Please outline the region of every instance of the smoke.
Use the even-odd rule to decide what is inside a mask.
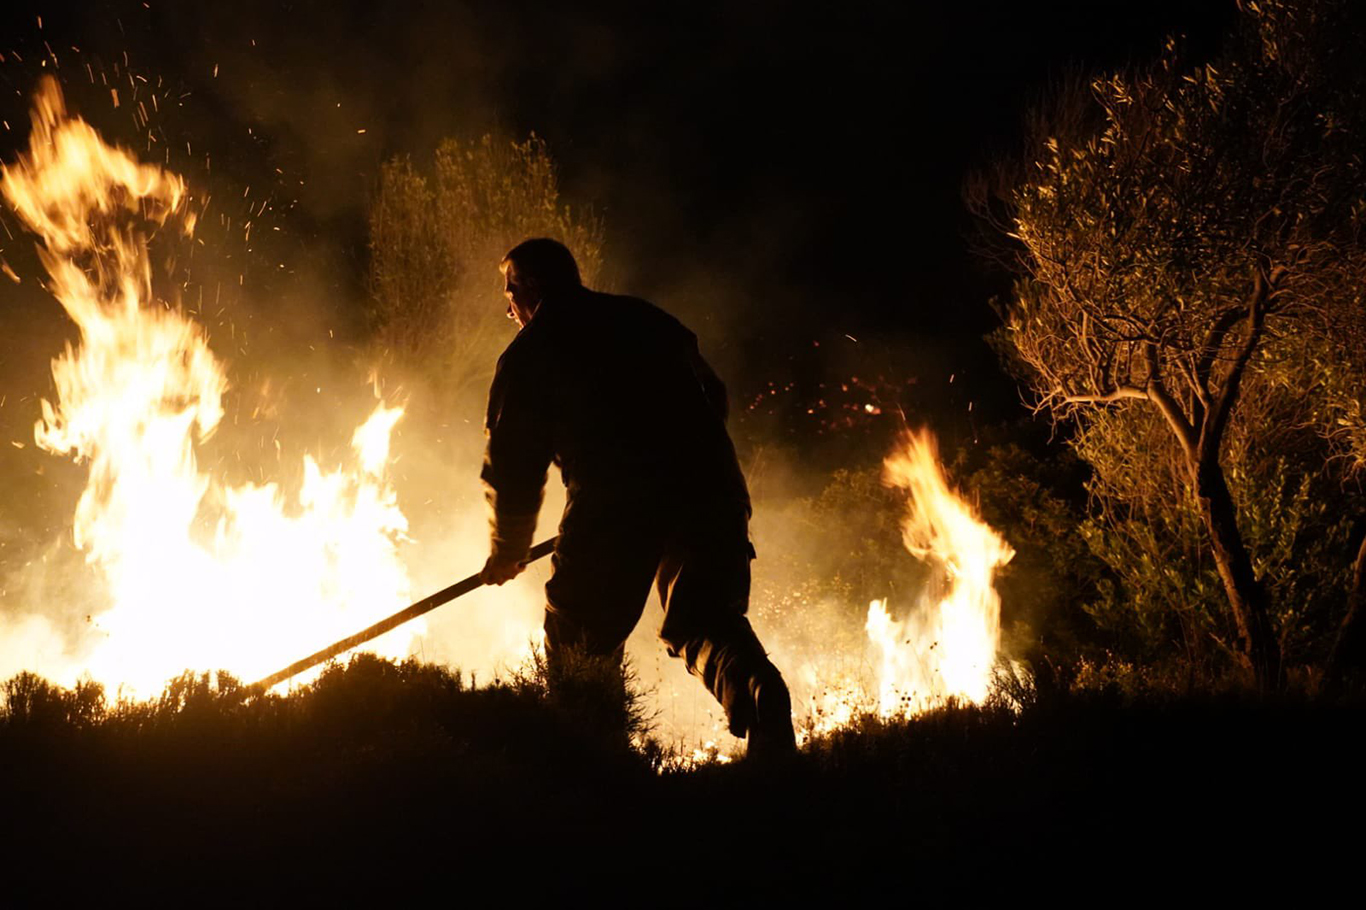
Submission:
[[[0,678],[7,678],[21,671],[36,671],[62,684],[71,685],[82,673],[82,658],[90,643],[90,619],[104,608],[106,594],[97,575],[86,566],[82,555],[73,550],[67,534],[53,537],[38,545],[23,546],[24,527],[8,524],[0,529],[0,552],[8,552],[0,582]]]
[[[73,105],[119,142],[161,158],[187,177],[204,214],[193,247],[180,251],[166,293],[201,323],[228,371],[225,420],[200,453],[203,465],[233,482],[272,479],[295,488],[304,453],[334,464],[379,395],[409,409],[393,435],[394,477],[411,530],[400,552],[418,597],[478,570],[488,549],[480,484],[483,398],[500,343],[483,350],[484,378],[452,396],[413,369],[382,361],[366,342],[365,213],[382,162],[394,154],[424,155],[446,136],[544,134],[561,167],[564,196],[575,205],[595,204],[606,218],[609,289],[651,298],[689,325],[732,391],[732,427],[755,497],[753,622],[808,713],[833,679],[865,679],[870,663],[862,623],[869,598],[910,595],[924,579],[899,544],[896,504],[875,478],[902,408],[957,394],[952,367],[933,343],[882,342],[865,332],[867,300],[882,295],[889,309],[928,310],[925,301],[888,298],[887,288],[906,286],[895,242],[866,217],[887,193],[893,151],[867,147],[853,126],[879,109],[876,98],[826,96],[820,72],[805,73],[801,49],[753,48],[746,30],[727,30],[717,60],[674,117],[662,119],[650,94],[695,56],[698,39],[715,23],[685,23],[667,37],[647,23],[513,9],[495,14],[449,5],[406,18],[379,6],[249,2],[230,5],[157,4],[89,13],[78,55],[56,41]],[[80,468],[28,446],[40,396],[51,394],[47,362],[74,333],[35,285],[39,272],[23,238],[2,243],[25,303],[0,315],[16,331],[1,364],[0,459],[16,495],[7,498],[0,563],[3,666],[76,667],[100,587],[64,529],[84,480]],[[547,566],[544,562],[503,588],[479,591],[431,615],[414,653],[486,678],[514,667],[538,639]],[[710,696],[654,638],[661,619],[654,596],[628,650],[666,740],[733,746]],[[538,538],[552,535],[564,492],[552,476]],[[564,52],[550,68],[527,59],[552,46]],[[134,91],[159,101],[136,123]],[[635,80],[642,95],[618,100],[619,85]],[[808,120],[839,115],[816,136]]]

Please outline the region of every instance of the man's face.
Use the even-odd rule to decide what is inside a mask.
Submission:
[[[519,327],[525,327],[535,313],[540,303],[540,293],[534,282],[519,276],[513,263],[509,262],[503,269],[504,293],[509,303],[507,311],[508,317],[516,321]]]

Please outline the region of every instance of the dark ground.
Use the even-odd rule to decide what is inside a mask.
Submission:
[[[910,723],[870,723],[812,743],[790,766],[710,765],[661,775],[580,712],[542,698],[531,683],[470,691],[438,667],[361,661],[292,696],[249,702],[182,680],[159,705],[82,714],[77,696],[10,689],[9,710],[0,726],[0,778],[5,808],[3,859],[6,901],[64,904],[84,893],[176,904],[319,902],[377,897],[393,902],[555,904],[572,895],[607,904],[722,905],[772,895],[807,903],[829,896],[862,903],[865,895],[904,905],[941,897],[971,905],[995,895],[1023,901],[1126,903],[1147,895],[1188,900],[1281,894],[1310,900],[1356,864],[1361,848],[1360,707],[1210,698],[1131,700],[1108,692],[1039,698],[1017,715],[1003,708],[943,710]]]

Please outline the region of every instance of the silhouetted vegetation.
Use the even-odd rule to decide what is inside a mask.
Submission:
[[[6,682],[0,720],[0,777],[6,814],[6,894],[62,900],[134,888],[145,900],[214,904],[244,899],[273,905],[294,896],[405,899],[419,893],[467,903],[493,888],[508,901],[613,891],[624,902],[643,887],[672,904],[682,898],[670,874],[705,883],[711,900],[742,893],[794,896],[878,889],[911,873],[916,894],[962,893],[964,871],[986,876],[973,893],[1016,889],[1019,874],[1051,876],[1081,887],[1104,883],[1113,867],[1144,867],[1155,881],[1236,858],[1241,831],[1273,820],[1304,837],[1276,847],[1281,863],[1324,848],[1316,825],[1329,806],[1350,816],[1363,804],[1351,746],[1362,708],[1126,691],[1114,683],[1071,694],[1016,686],[1014,704],[944,708],[911,722],[865,719],[834,735],[808,743],[796,760],[779,766],[711,765],[659,773],[658,751],[630,749],[621,732],[620,681],[578,677],[569,705],[559,701],[540,672],[475,690],[443,668],[360,656],[287,695],[253,697],[231,679],[185,674],[147,703],[111,703],[94,683],[63,690],[27,673]],[[1240,796],[1255,780],[1270,788],[1255,805]]]

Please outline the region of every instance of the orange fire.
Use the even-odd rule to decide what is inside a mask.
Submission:
[[[31,668],[68,683],[83,673],[132,695],[149,695],[182,669],[226,669],[249,681],[268,674],[399,609],[411,599],[408,573],[397,551],[408,527],[388,474],[390,434],[404,410],[381,403],[354,433],[349,464],[328,470],[306,455],[301,488],[287,496],[277,483],[231,485],[200,466],[196,452],[221,422],[230,383],[203,330],[179,308],[155,297],[149,243],[159,232],[195,227],[185,180],[105,143],[88,124],[67,114],[57,83],[48,80],[36,96],[30,150],[0,171],[0,193],[40,240],[39,252],[53,293],[80,330],[80,341],[53,360],[54,402],[44,402],[34,438],[42,449],[89,465],[88,482],[74,514],[72,533],[107,588],[107,608],[93,616],[93,632],[66,661]],[[871,603],[866,624],[872,680],[859,679],[857,654],[825,654],[810,662],[792,661],[793,680],[819,696],[813,733],[845,726],[869,709],[884,716],[910,715],[952,697],[979,703],[987,696],[998,644],[1000,603],[992,579],[1014,552],[947,483],[928,432],[910,433],[885,463],[885,482],[907,492],[904,546],[939,575],[931,590],[898,619],[882,600]],[[536,628],[537,602],[522,621],[497,613],[512,629],[492,649],[514,664]],[[385,656],[405,656],[425,627],[414,622],[365,646]]]
[[[865,626],[872,664],[870,678],[827,664],[799,666],[805,687],[813,693],[811,733],[822,734],[850,724],[861,714],[872,712],[886,718],[912,716],[953,699],[980,705],[989,696],[1000,638],[1000,599],[994,587],[995,573],[1015,555],[1013,550],[948,483],[940,464],[933,434],[926,430],[904,433],[897,449],[884,460],[884,482],[907,493],[907,512],[902,525],[904,547],[932,568],[932,580],[911,610],[898,620],[883,599],[870,603]]]
[[[908,551],[929,563],[945,587],[942,594],[922,597],[920,605],[901,621],[894,620],[883,601],[872,601],[865,628],[881,654],[879,706],[882,715],[911,714],[952,697],[979,704],[987,699],[1000,636],[1000,600],[993,583],[995,573],[1014,556],[1014,549],[978,516],[973,508],[950,488],[939,464],[934,437],[927,431],[905,433],[902,448],[884,461],[884,482],[908,492],[908,511],[903,523],[903,542]]]
[[[390,432],[403,410],[381,404],[355,434],[353,465],[328,471],[306,456],[302,489],[287,498],[276,483],[230,486],[197,465],[196,448],[218,427],[229,382],[202,329],[178,308],[155,298],[148,242],[157,232],[175,226],[189,234],[195,225],[183,179],[105,143],[90,125],[67,114],[57,82],[48,79],[37,92],[29,152],[4,169],[0,189],[15,212],[41,239],[39,251],[53,293],[80,330],[80,342],[53,360],[56,403],[44,402],[34,437],[41,448],[89,464],[88,482],[74,515],[73,538],[107,583],[109,608],[92,618],[98,633],[68,668],[34,668],[61,677],[85,671],[101,682],[146,695],[182,669],[225,669],[251,680],[391,612],[409,599],[409,578],[395,551],[407,527],[386,472]],[[379,652],[401,657],[416,630],[408,627],[374,643]]]

